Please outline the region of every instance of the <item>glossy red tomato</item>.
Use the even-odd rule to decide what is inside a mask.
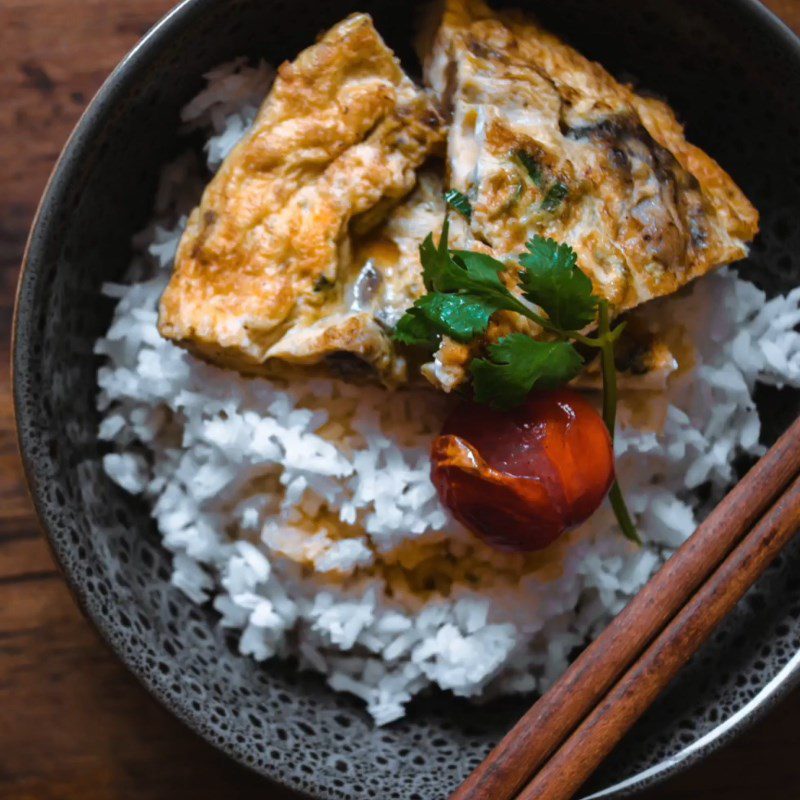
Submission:
[[[587,519],[602,502],[614,479],[613,449],[608,431],[600,415],[584,397],[570,389],[532,394],[523,405],[506,413],[472,403],[464,403],[452,412],[432,446],[432,479],[442,500],[460,521],[481,538],[499,549],[519,551],[537,550],[547,546],[563,533]]]

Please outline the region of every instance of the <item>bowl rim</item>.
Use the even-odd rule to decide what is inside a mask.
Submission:
[[[36,420],[24,402],[21,377],[29,368],[24,335],[33,316],[32,297],[44,245],[49,236],[49,218],[61,202],[72,173],[81,159],[75,157],[91,146],[92,133],[114,105],[114,101],[135,84],[137,73],[188,23],[217,0],[182,0],[152,26],[122,59],[104,81],[82,113],[65,143],[52,169],[33,218],[23,253],[16,289],[11,329],[11,378],[16,438],[27,489],[38,521],[57,566],[82,614],[98,633],[102,641],[153,698],[199,738],[250,771],[296,792],[308,791],[289,779],[281,779],[246,762],[235,746],[206,737],[199,724],[176,701],[160,692],[157,687],[114,641],[103,620],[89,611],[86,588],[76,581],[66,566],[66,561],[49,531],[53,521],[35,463],[29,455],[30,445],[36,437]],[[744,731],[758,721],[800,682],[800,653],[799,649],[780,670],[741,708],[691,744],[656,764],[590,795],[583,795],[583,799],[628,797],[683,771]],[[759,0],[727,0],[734,12],[750,16],[759,35],[770,34],[800,63],[800,39],[785,22]],[[324,786],[315,786],[314,791],[326,791]]]

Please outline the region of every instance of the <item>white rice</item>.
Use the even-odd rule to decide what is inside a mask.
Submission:
[[[751,395],[756,381],[800,386],[800,289],[767,302],[761,291],[726,269],[703,279],[682,295],[654,304],[653,325],[682,325],[695,350],[696,369],[673,380],[660,402],[664,425],[658,429],[634,427],[636,405],[623,396],[617,447],[619,477],[647,545],[639,549],[623,539],[606,504],[587,523],[532,561],[495,553],[468,535],[440,504],[429,478],[428,450],[449,402],[437,395],[358,388],[333,380],[312,379],[288,385],[242,377],[202,363],[157,334],[157,302],[166,284],[187,211],[197,202],[205,177],[190,154],[164,170],[152,224],[136,238],[128,285],[106,285],[104,292],[118,301],[111,328],[95,349],[107,359],[99,374],[100,437],[113,445],[104,462],[106,473],[127,491],[146,497],[173,562],[172,582],[196,603],[212,602],[222,626],[240,630],[240,651],[257,659],[295,655],[303,667],[323,672],[332,688],[361,697],[378,725],[400,718],[410,698],[432,684],[466,697],[546,688],[564,669],[572,652],[605,625],[695,527],[698,502],[690,491],[706,483],[717,497],[733,479],[732,462],[739,453],[760,454],[759,421]],[[207,164],[213,172],[252,121],[273,74],[266,65],[250,68],[240,61],[209,72],[207,88],[184,109],[184,123],[208,131]],[[430,591],[409,591],[419,553],[448,552],[449,576]]]

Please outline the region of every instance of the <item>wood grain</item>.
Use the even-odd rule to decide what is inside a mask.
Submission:
[[[14,288],[27,230],[53,162],[77,118],[105,76],[153,22],[173,5],[172,0],[0,0],[0,798],[19,800],[203,800],[209,798],[288,800],[292,797],[233,764],[197,738],[160,708],[103,646],[71,600],[37,527],[24,488],[15,445],[8,373],[9,338]],[[704,762],[644,796],[642,800],[737,800],[754,796],[791,800],[800,794],[800,760],[796,756],[800,741],[795,721],[800,717],[800,693],[794,693],[756,727]],[[800,0],[769,0],[768,5],[800,32]]]

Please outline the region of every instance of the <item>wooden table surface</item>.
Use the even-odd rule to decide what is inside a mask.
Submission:
[[[209,798],[288,800],[290,795],[236,766],[197,738],[156,704],[105,648],[78,611],[55,568],[36,523],[24,487],[15,442],[7,364],[14,289],[27,230],[53,162],[88,99],[125,52],[173,4],[173,0],[0,0],[0,798],[19,800],[203,800]],[[690,798],[737,800],[757,795],[772,800],[800,798],[800,729],[800,692],[796,692],[752,729],[701,764],[647,794],[643,800]],[[768,0],[768,4],[800,32],[800,0]]]

